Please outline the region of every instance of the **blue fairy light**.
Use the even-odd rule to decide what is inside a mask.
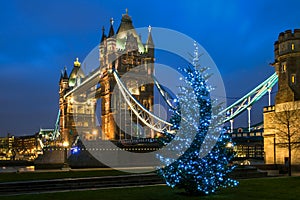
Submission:
[[[176,100],[176,102],[180,102],[180,106],[191,111],[189,116],[185,116],[185,118],[189,123],[187,127],[190,127],[190,131],[188,131],[181,137],[167,136],[162,143],[166,144],[172,140],[176,140],[180,141],[177,147],[171,150],[182,154],[177,160],[173,162],[167,157],[159,155],[160,161],[165,164],[166,167],[159,169],[158,172],[164,179],[167,185],[173,187],[177,186],[185,189],[188,193],[209,195],[207,194],[215,193],[219,188],[234,187],[238,185],[238,181],[230,179],[228,175],[234,168],[236,166],[228,165],[233,157],[233,152],[225,146],[230,142],[232,143],[231,139],[225,129],[212,125],[212,122],[221,118],[218,116],[212,115],[212,101],[210,98],[211,87],[207,86],[205,78],[201,75],[205,70],[200,69],[201,73],[192,66],[180,69],[185,77],[180,79],[192,87],[179,86],[181,93]],[[203,158],[199,157],[201,145],[207,145],[203,143],[209,127],[214,131],[222,132],[216,143],[216,144],[212,150]],[[174,112],[170,120],[174,128],[180,128],[183,123],[188,123],[181,119],[180,113]],[[193,106],[189,101],[190,96],[197,99],[197,103]],[[191,143],[191,137],[189,137],[196,128],[197,131],[194,139]],[[182,151],[188,147],[188,149],[184,152]],[[213,138],[215,136],[209,136]],[[195,120],[201,118],[197,121]]]

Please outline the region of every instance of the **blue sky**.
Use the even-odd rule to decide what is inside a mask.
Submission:
[[[273,61],[273,44],[279,33],[288,29],[300,28],[300,1],[280,1],[276,0],[256,1],[200,1],[196,0],[184,1],[175,0],[169,1],[126,1],[122,0],[100,1],[93,0],[87,1],[74,0],[70,1],[37,1],[29,0],[25,1],[0,1],[0,93],[0,136],[5,136],[8,132],[18,135],[34,134],[40,127],[49,128],[54,127],[58,106],[58,83],[61,69],[67,66],[70,72],[74,58],[78,57],[82,60],[100,41],[102,25],[108,29],[110,17],[115,18],[115,29],[119,24],[122,15],[127,7],[136,27],[142,27],[150,25],[172,29],[183,33],[195,39],[207,50],[217,65],[221,73],[225,84],[228,97],[241,97],[273,73],[274,69],[268,65]],[[257,106],[253,122],[259,122],[262,118],[261,107],[267,104],[267,100],[263,99],[261,104]],[[246,119],[244,115],[238,120],[240,125],[246,125]]]

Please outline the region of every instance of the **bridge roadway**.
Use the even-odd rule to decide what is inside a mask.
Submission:
[[[12,182],[0,183],[0,196],[11,196],[25,194],[50,193],[55,192],[63,192],[81,190],[91,190],[105,188],[113,188],[133,186],[141,186],[152,185],[163,184],[163,180],[154,173],[150,173],[148,174],[134,174],[130,175],[110,176],[99,177],[77,178],[70,178],[47,180],[25,181]]]

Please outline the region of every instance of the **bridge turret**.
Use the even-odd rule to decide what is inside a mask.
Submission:
[[[287,30],[279,34],[278,40],[274,44],[275,61],[272,65],[274,66],[277,74],[279,78],[278,83],[278,92],[276,96],[276,104],[300,100],[300,72],[299,68],[300,64],[300,29],[295,29],[294,32],[291,30]]]
[[[112,66],[112,65],[117,57],[116,53],[116,37],[114,32],[113,25],[114,21],[112,17],[110,20],[110,28],[108,38],[106,40],[107,47],[106,48],[106,62],[110,65],[106,66],[109,68],[107,69],[111,69],[115,66]]]
[[[286,146],[291,146],[292,150],[294,148],[293,144],[298,142],[299,135],[298,133],[299,121],[297,117],[300,115],[300,68],[300,29],[296,29],[292,30],[287,30],[279,34],[278,39],[274,44],[275,62],[272,64],[275,68],[276,73],[278,76],[278,93],[277,91],[275,106],[264,107],[264,149],[265,163],[267,164],[290,165],[297,165],[300,158],[300,154],[293,150],[290,152]]]
[[[106,46],[106,41],[107,37],[105,33],[105,29],[103,25],[102,30],[102,36],[99,47],[99,59],[101,68],[103,65],[104,67],[105,62]]]
[[[149,24],[148,30],[149,34],[148,32],[148,36],[146,44],[146,52],[153,57],[154,57],[154,44],[151,31],[152,31],[152,29],[150,25]]]
[[[66,118],[67,102],[64,98],[64,96],[69,89],[69,78],[67,72],[67,68],[65,67],[63,72],[62,72],[59,84],[60,88],[59,93],[59,107],[61,115],[60,116],[60,124],[59,122],[61,133],[62,133],[61,138],[61,139],[65,138],[65,134],[64,132],[66,125]]]
[[[113,53],[116,51],[116,41],[113,25],[114,21],[112,17],[110,20],[110,27],[109,34],[106,40],[107,42],[107,52],[108,54]]]
[[[145,49],[147,54],[147,59],[146,57],[145,61],[148,66],[148,74],[151,75],[153,74],[154,68],[154,60],[155,62],[154,53],[154,44],[152,36],[152,29],[150,25],[149,24],[148,30],[149,34],[148,32],[148,37],[145,45]]]
[[[74,62],[74,66],[70,74],[69,79],[69,85],[70,87],[74,87],[76,84],[80,84],[80,80],[85,77],[85,75],[81,68],[81,63],[80,63],[78,58],[76,58],[76,60]]]
[[[60,81],[59,86],[60,84],[60,93],[68,88],[69,77],[68,76],[66,67],[65,67],[61,74]]]

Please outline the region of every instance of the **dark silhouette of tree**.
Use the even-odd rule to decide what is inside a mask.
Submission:
[[[292,151],[300,147],[300,130],[299,132],[300,124],[300,107],[294,102],[289,102],[280,105],[280,104],[276,107],[276,111],[273,118],[273,124],[272,129],[276,130],[275,131],[276,137],[276,144],[275,144],[277,147],[287,149],[288,153],[288,175],[291,176],[292,169],[291,171],[291,169]]]

